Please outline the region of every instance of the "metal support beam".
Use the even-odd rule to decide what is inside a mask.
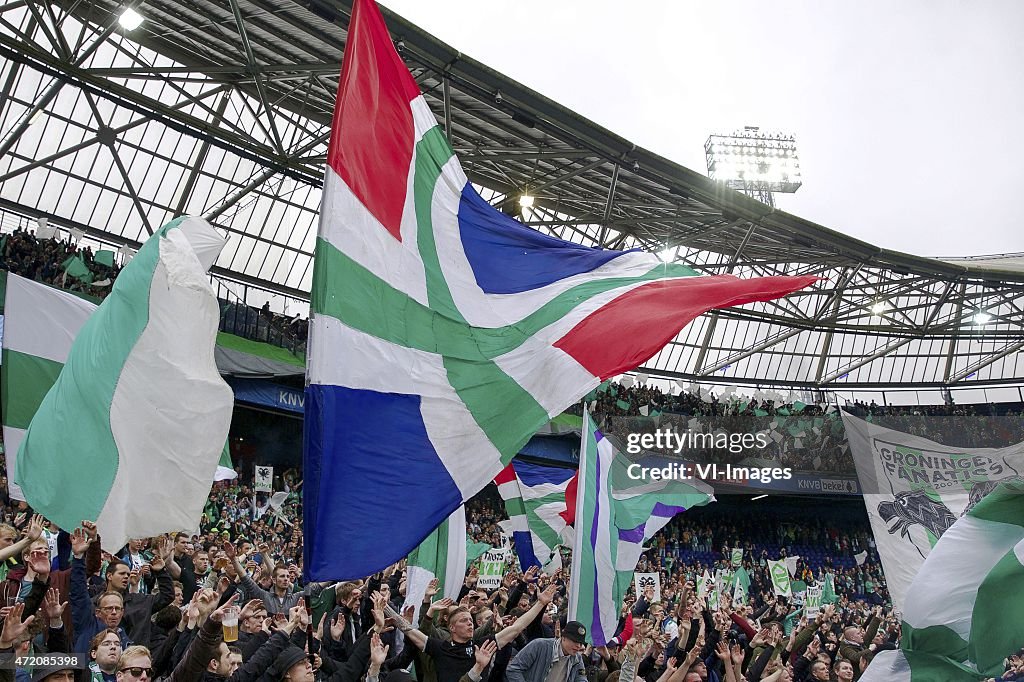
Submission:
[[[615,193],[617,188],[618,178],[621,166],[619,162],[614,164],[608,190],[598,243],[598,248],[604,248],[606,244],[606,239],[608,227],[614,206]]]
[[[752,355],[761,352],[798,334],[804,330],[798,329],[786,329],[780,331],[749,347],[740,351],[736,352],[721,360],[713,365],[700,369],[696,374],[700,376],[707,376],[721,370],[727,366]]]
[[[1005,344],[1003,348],[969,365],[948,380],[950,384],[955,384],[964,380],[981,369],[988,366],[1002,358],[1024,347],[1024,341],[1016,341]]]
[[[204,140],[191,163],[191,169],[174,208],[173,215],[175,217],[182,215],[194,189],[209,152],[211,145],[210,141]],[[218,118],[222,119],[231,97],[230,93],[225,92],[216,108]]]
[[[79,143],[58,151],[44,158],[35,160],[29,163],[11,170],[0,177],[0,183],[4,182],[39,167],[47,166],[55,161],[88,147],[100,141],[96,135]],[[146,115],[141,118],[113,129],[114,134],[118,136],[136,127],[148,122],[152,119]],[[201,95],[197,98],[202,99],[227,90],[229,86],[223,85]],[[192,101],[184,101],[177,104],[172,108],[183,108],[191,105]]]
[[[450,145],[453,145],[452,129],[451,106],[450,78],[446,70],[442,77],[443,93],[444,125],[445,135]]]
[[[116,165],[134,205],[142,220],[144,227],[149,235],[153,234],[154,230],[150,222],[146,211],[131,180],[128,172],[120,158],[115,145],[116,137],[111,129],[107,127],[93,98],[88,92],[84,94],[95,119],[101,128],[109,131],[110,140],[102,140],[103,131],[100,133],[101,141],[105,143]]]
[[[959,337],[959,328],[961,323],[963,312],[963,306],[966,295],[967,281],[961,283],[957,304],[956,312],[953,321],[957,328],[957,332],[949,340],[949,347],[946,356],[945,366],[942,380],[944,384],[948,384],[950,380],[955,353]]]
[[[56,96],[64,84],[64,80],[57,78],[50,85],[40,96],[33,105],[23,114],[20,122],[0,144],[0,157],[6,156],[27,129],[36,113],[45,109]],[[113,32],[116,25],[116,21],[104,29],[97,39],[72,62],[72,66],[76,68],[81,66]],[[15,49],[24,49],[25,45],[20,45],[17,41],[0,34],[0,43],[4,44]],[[13,61],[20,61],[13,58],[7,57]]]

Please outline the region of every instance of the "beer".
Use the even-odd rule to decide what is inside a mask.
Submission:
[[[236,605],[226,609],[222,620],[223,634],[223,640],[227,643],[234,642],[238,640],[239,631],[238,626],[239,609]]]

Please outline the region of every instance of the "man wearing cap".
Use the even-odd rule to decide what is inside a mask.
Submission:
[[[506,672],[506,682],[585,682],[585,666],[581,654],[586,646],[586,627],[578,621],[569,621],[561,631],[561,637],[538,639],[532,641],[519,652],[508,665]]]

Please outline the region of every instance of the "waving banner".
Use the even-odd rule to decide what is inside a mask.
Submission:
[[[1024,470],[1024,442],[1003,448],[956,448],[880,426],[843,412],[843,421],[854,457],[867,510],[893,602],[898,610],[903,610],[905,595],[912,581],[939,538],[961,516],[972,508],[1001,481],[1021,481]]]

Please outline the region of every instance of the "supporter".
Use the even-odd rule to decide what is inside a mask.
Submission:
[[[118,631],[110,628],[99,631],[91,640],[89,646],[89,668],[91,676],[91,682],[115,682],[118,665],[122,651],[121,637]]]
[[[573,682],[585,680],[584,663],[581,655],[587,645],[587,632],[585,626],[577,621],[570,621],[562,628],[560,638],[542,638],[533,640],[513,658],[506,671],[506,682]]]

